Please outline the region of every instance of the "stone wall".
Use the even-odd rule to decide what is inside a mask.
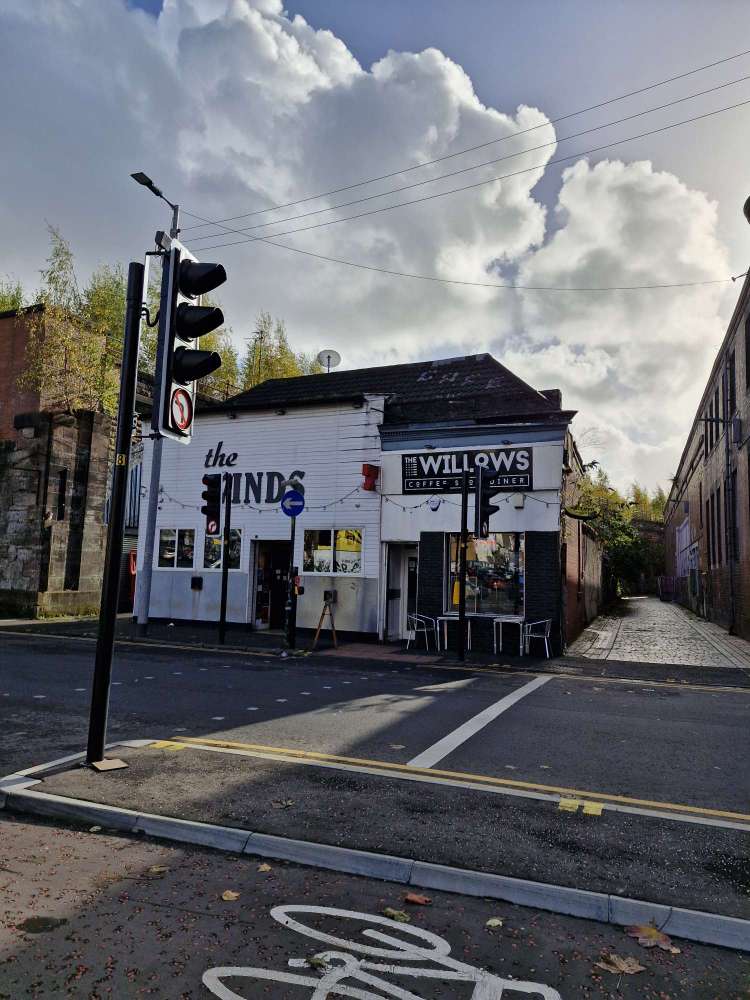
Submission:
[[[103,518],[108,468],[109,418],[99,413],[50,414],[36,413],[16,415],[14,438],[0,442],[0,614],[27,616],[95,612],[99,605],[105,548],[105,529]]]

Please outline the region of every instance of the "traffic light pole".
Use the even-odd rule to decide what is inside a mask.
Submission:
[[[136,634],[140,637],[147,636],[150,605],[155,542],[156,520],[158,505],[162,458],[163,439],[157,431],[161,402],[161,367],[163,363],[163,345],[160,337],[157,348],[156,366],[152,402],[152,430],[154,431],[147,499],[148,503],[144,534],[144,553],[142,567],[137,576],[136,603],[137,609],[136,613],[137,619]],[[172,205],[172,223],[169,236],[176,238],[179,233],[179,205]]]
[[[222,546],[222,565],[219,631],[218,638],[221,645],[225,643],[229,563],[229,552],[231,521],[231,507],[232,477],[229,473],[224,475],[225,507]]]
[[[464,472],[462,483],[461,506],[461,525],[459,543],[459,591],[458,614],[457,654],[459,660],[464,661],[466,650],[466,588],[467,566],[469,478],[468,472]]]
[[[95,766],[103,761],[104,755],[115,631],[118,601],[128,478],[129,460],[135,399],[140,328],[145,269],[141,262],[131,262],[128,271],[127,300],[117,420],[115,459],[113,471],[107,542],[94,670],[86,762]]]

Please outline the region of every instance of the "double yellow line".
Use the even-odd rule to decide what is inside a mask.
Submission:
[[[567,800],[592,801],[706,818],[727,820],[750,824],[750,814],[625,796],[613,794],[463,772],[456,772],[431,768],[420,768],[398,763],[328,754],[318,752],[215,739],[181,737],[174,741],[162,741],[152,746],[165,748],[193,747],[197,749],[204,747],[243,751],[249,754],[274,755],[313,762],[379,771],[385,773],[404,774],[440,782],[461,782],[558,796]]]

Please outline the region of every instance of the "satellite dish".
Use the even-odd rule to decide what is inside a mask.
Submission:
[[[318,362],[324,367],[326,368],[326,372],[329,373],[331,369],[337,367],[341,362],[341,357],[339,353],[333,349],[324,349],[318,353],[317,358]]]

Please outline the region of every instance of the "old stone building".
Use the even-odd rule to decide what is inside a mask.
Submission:
[[[732,317],[710,373],[675,476],[665,512],[665,555],[668,592],[695,612],[745,637],[750,638],[750,458],[748,447],[750,424],[750,277],[745,280]]]
[[[108,459],[111,425],[107,416],[90,412],[64,413],[45,408],[45,402],[36,392],[18,387],[18,381],[26,362],[26,347],[32,322],[37,322],[42,307],[37,306],[21,311],[0,313],[0,348],[6,361],[0,380],[0,615],[28,616],[90,612],[99,608],[105,537],[104,515],[108,476]]]

